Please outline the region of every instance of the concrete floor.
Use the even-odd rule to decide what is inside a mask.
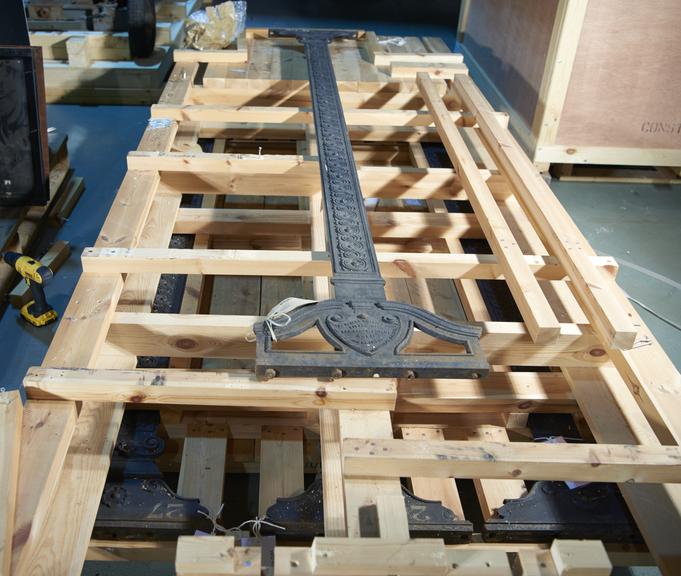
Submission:
[[[676,251],[681,245],[681,187],[643,185],[554,183],[552,187],[571,215],[597,251],[614,256],[621,265],[618,281],[628,294],[677,324],[681,324],[681,259]],[[88,107],[53,105],[48,107],[48,124],[69,135],[69,156],[76,174],[85,178],[86,191],[68,222],[46,241],[45,246],[59,238],[71,242],[73,254],[48,287],[48,299],[61,315],[81,272],[78,256],[84,247],[93,245],[125,170],[127,152],[135,148],[144,130],[148,116],[148,108],[104,106]],[[20,321],[15,310],[9,309],[0,320],[0,346],[4,359],[4,368],[0,377],[0,388],[17,389],[27,368],[40,363],[57,326],[35,329]],[[681,369],[681,341],[678,330],[646,311],[638,309],[677,366]],[[442,36],[453,48],[455,35],[449,28],[362,22],[360,27],[385,34]],[[88,575],[129,574],[139,573],[130,565],[88,562],[83,573]],[[299,18],[250,19],[249,26],[281,26],[302,25]],[[357,28],[356,21],[308,20],[303,23],[308,26]],[[144,565],[143,571],[150,576],[172,574],[169,565]]]

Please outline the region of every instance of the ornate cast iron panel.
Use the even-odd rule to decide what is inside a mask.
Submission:
[[[281,530],[263,524],[263,531],[274,534],[278,538],[290,540],[308,540],[324,534],[323,487],[322,478],[319,474],[310,486],[302,493],[293,497],[278,497],[275,503],[267,509],[266,518],[271,522],[285,528]],[[441,538],[450,543],[470,539],[473,532],[473,525],[469,521],[457,517],[454,512],[447,508],[439,501],[427,500],[416,496],[403,486],[402,492],[406,509],[410,534],[412,538]],[[368,506],[360,509],[360,520],[362,537],[379,537],[379,532],[375,506]]]
[[[295,29],[291,30],[270,30],[270,36],[296,37],[305,48],[319,152],[319,158],[328,243],[333,272],[332,282],[336,298],[297,308],[289,314],[291,320],[285,325],[259,323],[254,328],[256,336],[256,374],[264,380],[277,376],[358,377],[418,377],[477,378],[486,375],[488,366],[479,346],[480,327],[450,322],[416,306],[387,300],[370,231],[329,50],[329,41],[356,38],[356,31]],[[273,349],[273,341],[284,341],[316,327],[335,352],[284,351]],[[458,345],[465,352],[439,353],[404,353],[415,328],[443,341]]]
[[[165,443],[156,433],[160,420],[160,413],[156,411],[126,411],[123,419],[94,525],[94,536],[101,538],[151,538],[172,539],[183,534],[193,534],[197,529],[210,533],[211,523],[205,516],[209,511],[196,499],[179,497],[165,481],[162,473],[155,461],[165,451]]]

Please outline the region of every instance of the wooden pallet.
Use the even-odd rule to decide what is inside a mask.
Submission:
[[[324,485],[324,536],[307,545],[275,547],[275,574],[610,574],[611,564],[642,561],[597,541],[447,545],[437,539],[410,539],[399,479],[406,476],[417,495],[436,498],[463,516],[456,479],[473,478],[482,516],[492,517],[505,498],[519,498],[528,479],[616,481],[655,560],[665,574],[677,574],[681,563],[680,375],[615,283],[616,261],[595,254],[506,128],[507,117],[495,113],[466,74],[390,79],[391,50],[378,50],[368,34],[331,49],[364,195],[376,209],[368,213],[389,295],[456,319],[459,299],[466,318],[483,326],[482,346],[495,370],[486,380],[354,380],[278,379],[259,383],[252,373],[254,346],[247,337],[253,323],[281,299],[294,294],[326,298],[330,290],[316,151],[301,49],[292,40],[267,40],[261,30],[248,33],[248,62],[229,64],[221,54],[194,53],[196,59],[208,60],[201,84],[195,82],[200,65],[182,52],[137,150],[128,155],[128,170],[95,246],[82,252],[83,273],[42,365],[29,370],[24,382],[29,399],[24,411],[20,454],[5,467],[6,484],[19,477],[11,560],[18,574],[78,574],[85,559],[174,558],[177,574],[260,574],[260,549],[236,546],[232,536],[183,536],[176,542],[91,541],[91,533],[125,405],[162,407],[164,430],[176,448],[168,453],[180,470],[179,494],[200,497],[214,512],[222,500],[224,462],[260,471],[260,514],[277,498],[302,490],[303,472],[319,453]],[[586,443],[564,445],[527,442],[523,417],[534,411],[573,413],[580,424]],[[524,321],[493,321],[476,280],[505,280]],[[180,314],[149,313],[162,272],[189,275]],[[421,58],[402,52],[397,61],[451,64],[454,56],[419,39]],[[428,167],[422,143],[443,142],[456,169]],[[138,355],[171,357],[168,370],[138,370]],[[485,237],[494,254],[464,254],[461,240]],[[377,514],[379,538],[367,538],[359,511],[369,507]],[[168,249],[172,233],[194,234],[192,250]],[[448,213],[444,200],[469,200],[475,213]],[[415,334],[415,348],[425,351],[444,348],[422,333]],[[202,195],[201,208],[180,206],[184,194]],[[304,334],[298,345],[319,346],[319,336]],[[212,141],[212,152],[200,152],[199,141]],[[512,373],[507,366],[535,367]],[[17,425],[6,416],[6,430]]]
[[[67,139],[65,135],[50,134],[49,142],[50,150],[50,199],[45,206],[6,208],[0,208],[0,252],[10,251],[31,254],[38,244],[47,226],[60,226],[69,216],[84,191],[84,183],[82,178],[74,175],[74,171],[70,168],[67,150]],[[18,280],[18,275],[8,266],[1,264],[0,269],[0,315],[5,308],[8,295]],[[54,253],[58,261],[66,248],[59,245]]]
[[[676,32],[681,22],[681,6],[673,0],[665,0],[655,3],[630,3],[625,6],[618,0],[552,0],[548,1],[462,0],[458,27],[459,46],[476,79],[490,96],[496,108],[509,112],[514,132],[536,165],[543,171],[556,164],[597,165],[632,167],[645,166],[678,169],[681,164],[679,101],[673,96],[681,83],[681,74],[675,64],[681,54]],[[617,40],[622,29],[630,29],[626,44]],[[661,78],[657,73],[657,69],[669,69],[671,73]],[[624,62],[630,74],[617,73]],[[637,177],[633,180],[609,180],[624,182],[638,182]],[[593,62],[600,63],[597,70],[592,67]]]
[[[37,23],[30,34],[31,45],[42,47],[43,53],[46,96],[48,102],[96,104],[150,104],[157,101],[173,63],[172,49],[184,45],[184,18],[203,4],[200,0],[190,0],[186,2],[165,2],[157,4],[156,49],[152,56],[145,59],[130,60],[127,32],[91,31],[81,27],[68,28],[68,22],[52,31],[38,31]]]
[[[91,30],[109,32],[115,31],[122,25],[117,20],[115,16],[118,6],[117,0],[100,1],[92,0],[27,0],[26,7],[27,23],[30,31],[82,31]],[[170,23],[182,21],[192,13],[202,7],[204,0],[157,0],[155,4],[157,21]]]
[[[631,167],[564,164],[553,164],[549,173],[562,181],[576,182],[646,184],[669,185],[676,185],[681,184],[681,168],[657,167]]]

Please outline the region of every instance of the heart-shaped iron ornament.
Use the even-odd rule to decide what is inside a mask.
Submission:
[[[331,333],[341,342],[351,349],[363,354],[370,356],[382,348],[391,343],[400,335],[402,321],[399,316],[377,309],[362,309],[345,313],[335,313],[328,316],[326,320],[326,325]]]

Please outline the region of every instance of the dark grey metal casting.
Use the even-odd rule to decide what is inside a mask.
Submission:
[[[354,31],[296,29],[292,30],[270,30],[270,36],[296,37],[305,48],[317,138],[328,242],[333,272],[332,282],[336,298],[297,308],[289,314],[291,320],[283,326],[259,323],[254,327],[256,338],[256,374],[261,380],[279,376],[337,377],[476,378],[486,375],[489,368],[479,345],[481,329],[473,325],[450,322],[416,306],[387,300],[370,231],[329,50],[329,42],[335,39],[350,39],[358,37]],[[284,341],[317,327],[324,338],[336,352],[273,350],[273,340]],[[404,353],[415,328],[433,337],[464,347],[465,353]]]

